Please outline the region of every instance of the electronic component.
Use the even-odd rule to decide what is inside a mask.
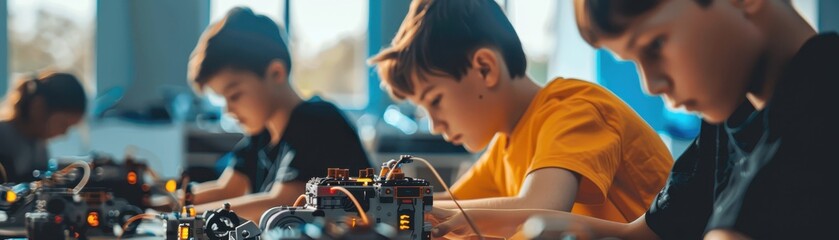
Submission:
[[[130,155],[127,156],[119,163],[110,155],[95,152],[88,156],[81,157],[79,158],[89,162],[91,173],[85,187],[103,189],[112,193],[114,197],[123,199],[136,206],[146,209],[151,207],[150,201],[152,188],[154,184],[146,180],[146,174],[154,174],[145,163]],[[70,187],[74,186],[79,182],[82,175],[78,173],[78,168],[70,171],[58,181],[51,182],[47,186],[55,188],[62,187]],[[50,171],[48,170],[43,175],[49,176]]]
[[[22,184],[8,184],[0,185],[0,231],[0,238],[5,237],[16,237],[25,236],[25,214],[34,210],[34,195],[30,189],[28,183]]]
[[[75,194],[63,188],[47,188],[43,187],[35,190],[34,210],[25,214],[25,223],[27,235],[30,239],[64,239],[68,237],[80,239],[84,239],[90,236],[115,236],[114,228],[123,226],[129,218],[142,213],[141,209],[121,199],[115,198],[109,193],[101,189],[89,188]],[[139,222],[128,226],[125,232],[134,232]]]
[[[195,215],[195,210],[191,206],[183,207],[182,211],[178,213],[163,214],[159,218],[164,219],[165,239],[170,240],[243,240],[257,240],[261,234],[261,231],[256,224],[251,221],[240,218],[231,210],[229,204],[225,204],[224,207],[213,211],[208,211],[201,215]]]
[[[299,228],[276,228],[264,233],[263,239],[303,240],[309,240],[313,239],[324,240],[382,240],[405,239],[409,239],[408,236],[397,236],[397,230],[388,224],[381,223],[370,226],[361,225],[354,227],[348,227],[344,224],[340,224],[333,222],[328,222],[324,217],[316,217],[312,223],[307,223]]]
[[[405,177],[398,162],[411,163],[410,156],[399,161],[392,160],[384,164],[378,177],[372,168],[360,170],[358,177],[350,177],[349,169],[328,168],[326,177],[316,177],[307,182],[305,196],[306,204],[298,207],[281,206],[270,209],[263,214],[259,223],[266,235],[287,232],[296,229],[303,232],[305,226],[321,218],[340,226],[344,226],[351,230],[360,227],[369,228],[378,224],[387,224],[396,230],[396,238],[417,240],[422,239],[430,239],[431,223],[424,221],[424,214],[431,211],[433,202],[433,190],[427,180]],[[358,202],[357,207],[347,193],[351,194]],[[342,187],[348,192],[339,191]],[[363,217],[360,212],[367,215]],[[365,223],[365,218],[370,221]]]
[[[78,161],[59,171],[54,164],[42,174],[38,175],[42,180],[14,185],[7,184],[0,187],[0,195],[4,196],[0,204],[0,227],[5,231],[0,231],[0,235],[7,237],[15,237],[26,236],[32,239],[63,239],[67,237],[84,239],[90,236],[114,236],[115,228],[123,226],[128,219],[143,212],[142,210],[123,199],[115,198],[112,193],[103,188],[87,186],[91,175],[90,164],[84,161]],[[136,225],[128,225],[127,232],[134,232]],[[78,168],[82,169],[81,173]]]

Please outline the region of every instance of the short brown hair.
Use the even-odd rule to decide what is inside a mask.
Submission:
[[[527,63],[521,43],[513,27],[498,4],[493,0],[413,0],[408,13],[389,47],[370,59],[369,63],[377,65],[379,75],[391,95],[398,99],[404,99],[406,94],[413,94],[414,88],[411,78],[423,79],[424,75],[448,75],[459,80],[470,66],[470,59],[476,50],[486,47],[498,50],[506,63],[511,78],[524,76]]]
[[[576,22],[581,35],[586,42],[595,47],[599,47],[598,41],[600,36],[613,37],[621,34],[635,21],[641,16],[656,8],[663,0],[576,0],[575,4]],[[714,0],[693,0],[701,6],[706,7]]]
[[[209,26],[204,32],[190,57],[188,79],[196,91],[200,93],[203,87],[212,76],[225,69],[232,69],[248,71],[253,73],[264,78],[265,71],[273,60],[279,60],[287,68],[286,73],[290,73],[292,64],[284,33],[280,26],[264,15],[255,14],[250,8],[237,7],[230,10],[223,19]]]

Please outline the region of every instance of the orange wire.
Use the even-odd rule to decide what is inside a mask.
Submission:
[[[142,213],[144,214],[139,214],[132,217],[128,219],[124,225],[122,227],[122,231],[117,238],[118,240],[121,239],[124,234],[125,234],[126,230],[131,223],[140,219],[156,219],[156,215],[152,214]]]
[[[427,160],[421,158],[414,157],[410,158],[424,163],[430,169],[442,186],[448,193],[450,195],[451,199],[462,213],[465,219],[469,225],[478,237],[479,239],[484,240],[484,238],[479,231],[477,227],[471,219],[466,213],[461,206],[442,178],[436,170]]]
[[[304,201],[306,196],[305,194],[301,194],[296,200],[293,205],[293,207],[298,207],[303,201],[303,199]]]
[[[358,201],[353,194],[350,193],[347,189],[343,187],[336,186],[331,188],[331,190],[338,190],[342,192],[347,195],[354,204],[358,211],[361,218],[365,225],[369,225],[369,221],[365,212]]]

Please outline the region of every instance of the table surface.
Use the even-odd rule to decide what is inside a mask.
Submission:
[[[161,221],[155,221],[149,220],[141,223],[138,227],[137,232],[138,232],[137,236],[125,237],[121,239],[142,240],[161,239],[164,234],[164,232]],[[27,239],[24,237],[19,236],[25,236],[26,232],[25,228],[4,228],[0,230],[0,239]],[[117,236],[97,236],[95,237],[89,237],[89,239],[94,240],[106,240],[117,239]],[[14,237],[7,238],[12,235]]]

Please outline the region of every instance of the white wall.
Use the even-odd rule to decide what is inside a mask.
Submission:
[[[573,5],[573,1],[558,1],[557,8],[556,37],[557,41],[555,50],[550,59],[548,73],[549,79],[556,76],[567,78],[575,78],[595,82],[596,78],[595,50],[584,41],[580,35],[576,25]]]

